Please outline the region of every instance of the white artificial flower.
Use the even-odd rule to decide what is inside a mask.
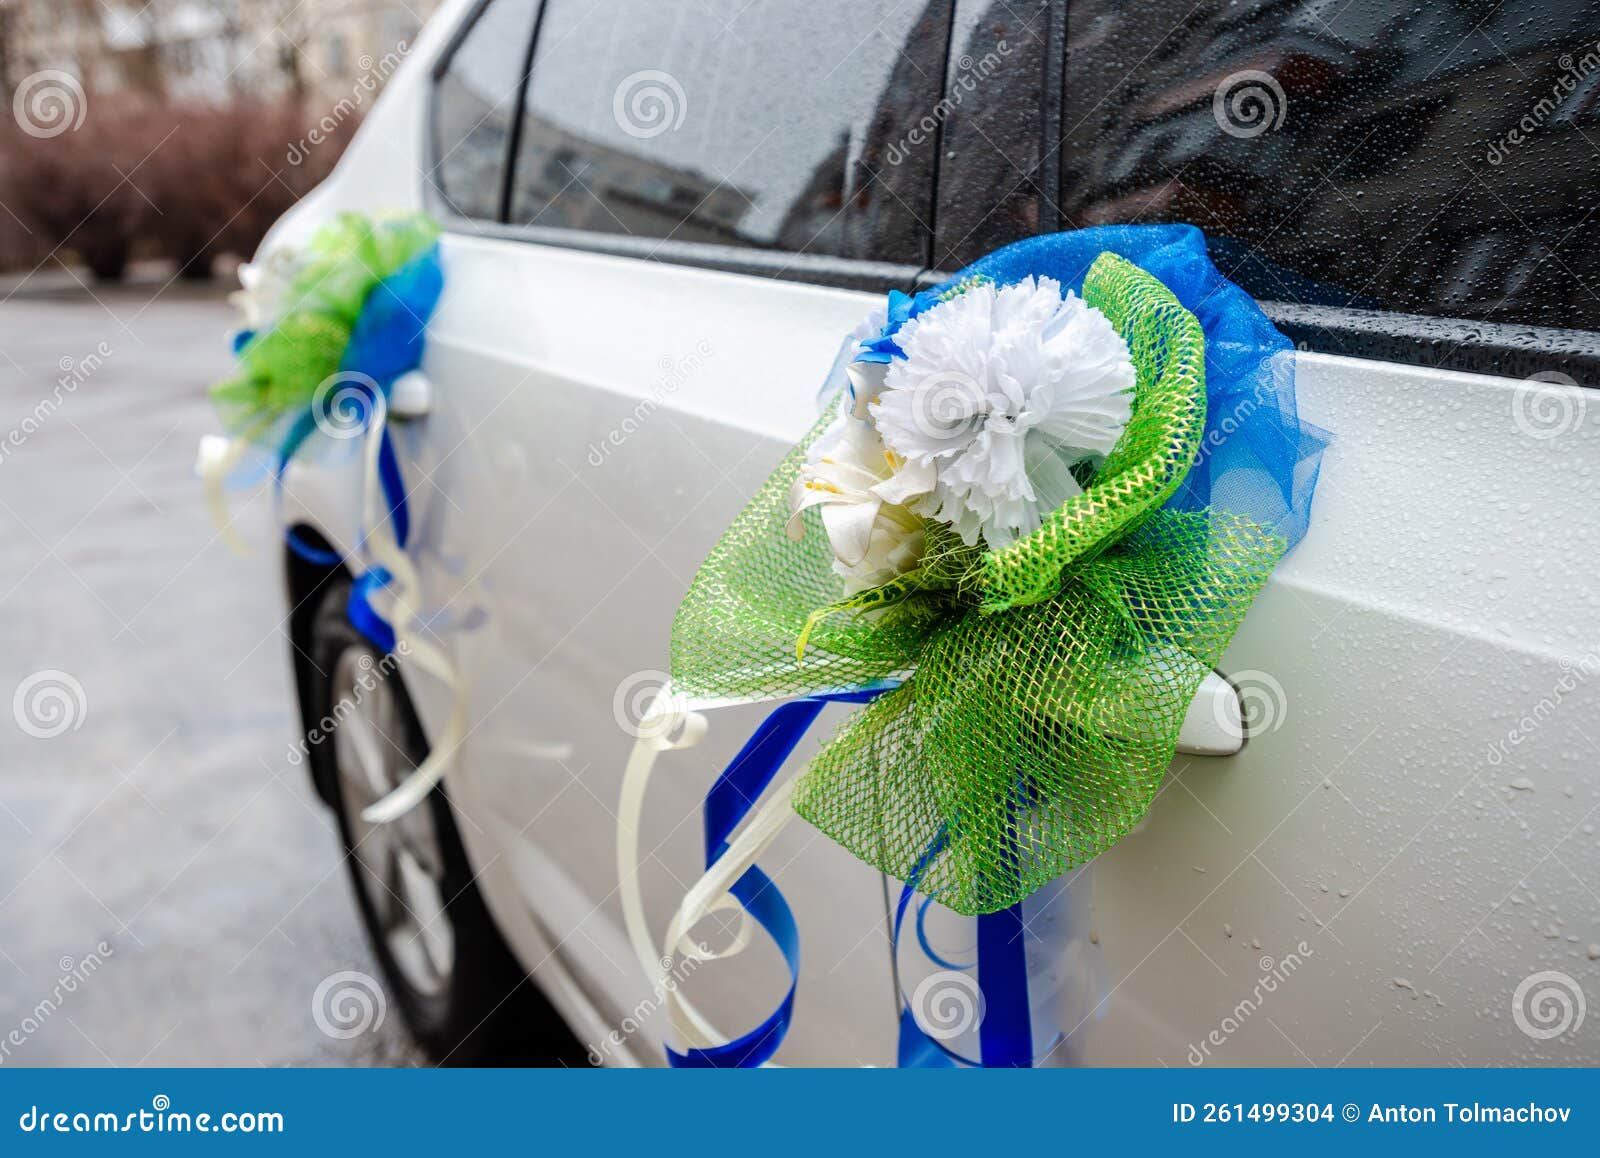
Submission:
[[[241,289],[229,295],[228,301],[243,313],[245,329],[260,331],[276,322],[283,312],[296,269],[296,258],[290,249],[279,247],[254,263],[243,263],[237,268]]]
[[[853,362],[846,365],[846,371],[850,384],[853,417],[861,421],[870,421],[869,407],[876,402],[882,391],[889,365],[884,363]]]
[[[812,507],[820,507],[823,526],[835,558],[834,571],[844,578],[847,596],[887,582],[917,567],[923,550],[922,522],[903,504],[907,495],[923,493],[933,485],[931,468],[910,467],[889,452],[869,422],[854,417],[849,403],[842,405],[838,419],[815,443],[791,491],[791,516],[787,529],[791,538],[798,540],[804,532],[802,513]]]
[[[1076,463],[1105,457],[1118,440],[1131,413],[1135,373],[1128,347],[1106,316],[1049,278],[1029,278],[1003,287],[981,282],[911,318],[895,337],[906,356],[893,362],[870,412],[885,445],[925,482],[930,467],[935,478],[925,494],[909,497],[914,511],[951,524],[969,546],[981,539],[995,550],[1038,528],[1043,516],[1082,490],[1069,470]]]
[[[850,360],[844,367],[847,378],[854,417],[863,421],[869,420],[867,406],[876,399],[882,387],[887,364]],[[879,337],[887,321],[887,311],[880,307],[869,313],[852,331],[846,341],[846,349],[856,353],[864,341]]]

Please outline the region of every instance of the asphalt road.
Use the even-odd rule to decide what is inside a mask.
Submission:
[[[235,556],[215,535],[191,470],[196,440],[215,426],[204,388],[229,367],[225,336],[233,317],[220,288],[154,284],[91,292],[60,276],[0,287],[0,669],[0,1065],[304,1065],[421,1064],[393,1006],[346,1024],[317,1006],[319,985],[341,973],[378,974],[362,934],[333,823],[287,755],[294,734],[277,558]],[[251,497],[241,521],[246,539],[264,542],[271,497]]]

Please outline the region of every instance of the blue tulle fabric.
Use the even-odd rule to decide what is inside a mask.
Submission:
[[[1158,278],[1201,323],[1206,338],[1207,426],[1196,462],[1167,506],[1181,510],[1198,510],[1210,506],[1243,515],[1277,532],[1293,547],[1305,535],[1322,454],[1331,436],[1299,418],[1294,387],[1294,348],[1247,293],[1222,275],[1211,260],[1203,231],[1188,225],[1111,225],[1045,235],[1019,241],[983,257],[940,286],[909,299],[891,301],[891,319],[880,336],[864,344],[858,360],[886,361],[900,353],[892,338],[901,321],[936,303],[939,293],[977,275],[1005,285],[1030,275],[1054,277],[1064,288],[1080,293],[1087,270],[1102,252],[1113,251]]]
[[[425,330],[444,287],[438,246],[435,245],[376,286],[366,299],[341,363],[341,370],[358,371],[374,379],[385,393],[400,376],[420,366],[425,348]]]
[[[425,331],[444,287],[438,245],[433,246],[374,287],[364,302],[339,365],[340,373],[360,374],[372,380],[386,397],[397,378],[420,367],[425,351]],[[315,417],[308,412],[292,419],[279,443],[280,471],[315,428]]]

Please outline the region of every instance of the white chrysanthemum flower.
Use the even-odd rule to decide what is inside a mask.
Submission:
[[[835,557],[834,570],[844,578],[847,596],[884,584],[919,565],[923,547],[922,522],[903,503],[909,493],[922,493],[932,486],[932,468],[910,467],[887,450],[870,423],[853,417],[847,404],[836,422],[815,443],[792,490],[788,535],[797,540],[803,533],[803,511],[820,506],[823,526]]]
[[[1081,491],[1069,468],[1107,455],[1130,417],[1136,376],[1128,348],[1107,317],[1050,278],[1027,278],[1003,288],[980,282],[908,321],[895,336],[906,356],[891,363],[880,394],[869,410],[885,445],[911,468],[932,468],[935,478],[927,493],[909,498],[913,510],[952,525],[970,546],[981,539],[995,550],[1038,528],[1044,515]]]

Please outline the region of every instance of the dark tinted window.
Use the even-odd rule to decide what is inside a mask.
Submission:
[[[1600,328],[1599,218],[1600,3],[1563,0],[1296,3],[1262,0],[1074,0],[1069,4],[1061,201],[1069,223],[1181,221],[1199,225],[1217,240],[1218,262],[1258,298],[1449,316],[1508,323]]]
[[[437,152],[434,173],[435,184],[454,213],[467,217],[489,220],[499,219],[510,130],[539,0],[492,0],[465,34],[438,80],[434,105],[434,127]]]
[[[1054,104],[1047,93],[1053,0],[958,0],[945,97],[932,120],[942,122],[942,136],[921,147],[942,150],[962,179],[948,183],[939,209],[934,266],[946,270],[956,270],[1004,244],[1055,226],[1044,201],[1048,180],[1054,176],[1055,156],[1044,156],[1045,122]]]
[[[926,261],[934,157],[929,149],[902,155],[895,147],[904,128],[938,101],[949,23],[949,0],[693,0],[549,0],[541,24],[525,105],[511,210],[513,222],[690,242],[706,242],[914,264]]]

